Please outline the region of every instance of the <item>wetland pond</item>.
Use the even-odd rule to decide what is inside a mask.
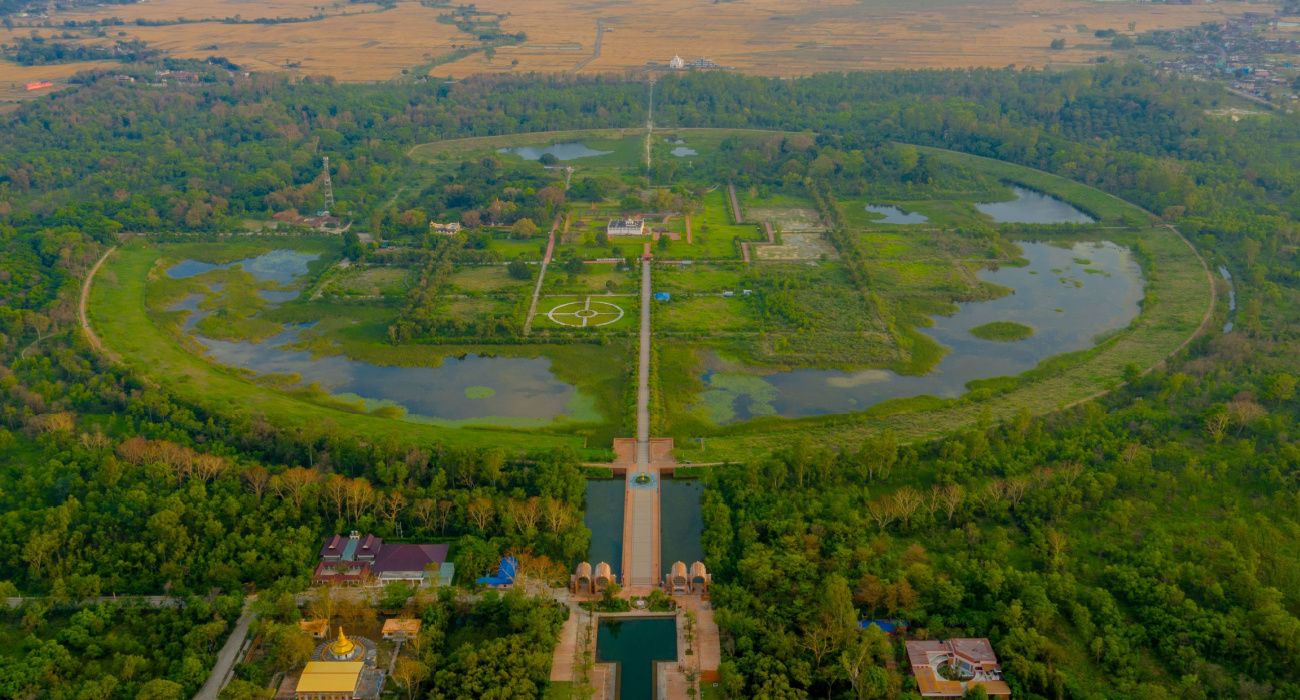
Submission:
[[[1072,223],[1077,224],[1096,223],[1093,218],[1064,201],[1035,191],[1013,186],[1012,191],[1016,198],[1010,201],[974,204],[976,209],[992,218],[994,222],[1002,223],[1049,224]]]
[[[378,365],[337,355],[315,356],[309,351],[294,348],[308,326],[293,325],[260,342],[209,338],[195,332],[197,323],[210,312],[199,308],[204,294],[189,294],[171,309],[188,313],[182,328],[204,347],[209,357],[218,363],[263,374],[296,376],[300,385],[315,384],[336,397],[361,401],[369,408],[386,405],[401,406],[412,416],[437,420],[478,424],[543,425],[564,417],[593,418],[595,405],[572,385],[555,378],[549,358],[505,357],[474,354],[442,358],[438,366],[410,367]],[[186,260],[166,270],[172,278],[186,278],[237,265],[260,281],[292,286],[307,270],[307,264],[319,256],[293,251],[276,250],[254,258],[222,265]],[[262,290],[264,298],[274,302],[297,297],[299,289],[278,291]]]
[[[597,661],[617,663],[618,695],[619,700],[651,700],[656,697],[654,665],[656,661],[677,661],[677,644],[676,621],[673,617],[642,617],[638,618],[604,618],[600,620],[597,639]]]
[[[1051,356],[1090,348],[1104,335],[1125,328],[1138,314],[1145,287],[1140,268],[1128,249],[1113,243],[1078,243],[1071,247],[1021,242],[1020,246],[1028,265],[980,271],[979,279],[1009,288],[1015,293],[989,301],[962,303],[954,315],[934,317],[934,326],[918,329],[950,350],[936,367],[925,376],[901,375],[885,369],[852,370],[798,369],[765,374],[760,368],[737,365],[712,355],[706,358],[705,387],[699,406],[714,423],[724,424],[766,415],[801,417],[860,411],[887,400],[925,395],[951,399],[965,393],[968,381],[1021,374]],[[976,338],[970,329],[996,321],[1012,321],[1033,327],[1034,336],[1012,343]]]
[[[895,206],[885,205],[875,205],[867,204],[864,208],[868,211],[883,215],[883,219],[878,219],[877,223],[882,223],[900,225],[907,225],[922,224],[929,221],[928,216],[915,212],[905,212]]]
[[[595,150],[583,143],[572,142],[568,143],[553,144],[549,146],[526,146],[497,148],[497,153],[513,154],[529,161],[538,161],[543,155],[550,154],[560,161],[569,161],[583,158],[607,155],[614,151]]]

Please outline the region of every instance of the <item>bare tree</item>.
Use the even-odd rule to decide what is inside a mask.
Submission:
[[[425,498],[419,499],[413,505],[412,512],[426,530],[432,529],[432,524],[435,512],[436,504],[432,499]]]
[[[373,505],[375,496],[374,490],[367,479],[361,478],[356,478],[348,481],[346,492],[346,502],[349,515],[353,522],[359,520],[361,515]]]
[[[227,464],[225,460],[219,456],[207,454],[200,454],[193,460],[192,475],[207,483],[218,477],[221,473],[225,471]]]
[[[868,502],[867,506],[868,514],[882,532],[897,518],[892,505],[884,499],[878,499]]]
[[[1006,497],[1011,503],[1013,509],[1015,509],[1023,499],[1027,491],[1028,483],[1024,478],[1014,478],[1004,482],[1004,493]]]
[[[390,526],[395,525],[398,517],[406,504],[406,497],[400,492],[394,491],[385,496],[380,496],[378,500],[378,505],[381,515],[389,522]]]
[[[558,532],[568,524],[570,516],[567,506],[563,501],[549,497],[543,497],[542,504],[542,513],[548,528],[552,532]]]
[[[318,475],[312,470],[299,467],[292,467],[272,479],[271,483],[272,487],[281,497],[293,502],[296,508],[301,508],[307,494],[308,489],[318,480]]]
[[[965,491],[963,487],[957,484],[948,484],[943,487],[942,494],[943,507],[949,523],[954,521],[956,512],[964,500],[965,496]]]
[[[325,492],[334,503],[336,507],[336,518],[342,518],[343,514],[343,508],[346,497],[347,487],[348,486],[346,477],[338,474],[333,474],[325,481]]]
[[[917,491],[911,487],[903,487],[891,495],[892,509],[903,522],[904,527],[910,526],[910,521],[924,501],[924,497]]]
[[[244,471],[241,475],[248,488],[260,502],[265,492],[268,484],[269,477],[269,473],[265,468],[260,465],[254,465]]]
[[[450,500],[444,499],[437,502],[437,512],[439,523],[439,533],[445,532],[450,515],[454,508],[454,503]]]
[[[484,497],[479,497],[469,503],[466,514],[469,518],[481,532],[485,532],[488,524],[492,519],[494,512],[494,505],[491,499]]]

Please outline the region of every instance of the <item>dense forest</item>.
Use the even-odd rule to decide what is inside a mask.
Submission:
[[[102,603],[74,610],[60,608],[47,601],[31,602],[19,609],[0,612],[0,638],[6,642],[0,654],[0,694],[7,698],[48,698],[58,700],[81,698],[146,698],[150,700],[179,700],[192,696],[204,682],[227,631],[239,612],[239,596],[229,596],[209,600],[190,597],[181,606],[153,608],[127,604]]]
[[[989,635],[1020,697],[1287,697],[1300,695],[1294,659],[1300,650],[1300,451],[1296,447],[1297,245],[1300,241],[1300,121],[1282,114],[1231,122],[1205,113],[1226,98],[1212,86],[1179,81],[1126,65],[1051,72],[995,70],[833,75],[785,81],[707,73],[660,81],[655,119],[666,126],[760,127],[807,132],[806,144],[782,155],[781,177],[851,183],[862,170],[879,170],[893,181],[937,177],[904,150],[874,148],[889,139],[940,146],[1043,168],[1133,200],[1188,235],[1210,261],[1232,269],[1240,301],[1234,332],[1200,339],[1171,364],[1105,400],[1046,419],[985,426],[932,444],[899,446],[886,437],[838,455],[800,444],[759,464],[718,469],[706,493],[706,546],[726,658],[722,685],[731,697],[893,697],[910,691],[889,641],[851,630],[858,617],[897,617],[930,635]],[[0,413],[0,519],[0,578],[19,592],[61,599],[113,593],[206,593],[301,586],[321,536],[353,526],[388,536],[455,539],[460,571],[484,571],[506,550],[532,553],[539,566],[565,565],[586,550],[588,533],[581,525],[582,476],[576,454],[452,450],[440,445],[360,440],[328,425],[288,430],[252,407],[239,414],[206,415],[91,352],[75,329],[77,282],[118,232],[221,231],[280,210],[319,208],[320,155],[330,155],[340,214],[382,228],[401,224],[387,200],[409,167],[409,146],[443,138],[565,128],[636,126],[643,120],[645,85],[609,79],[523,77],[369,86],[255,75],[247,79],[195,63],[203,82],[159,88],[84,75],[74,89],[0,117]],[[409,202],[449,216],[486,203],[461,201],[449,182],[413,194]],[[735,179],[777,187],[782,183],[741,156],[730,164]],[[503,207],[513,175],[479,163],[469,177],[498,178]],[[546,214],[539,199],[522,199],[502,222]],[[10,687],[51,689],[60,677],[39,676]],[[28,645],[47,644],[37,626]],[[175,672],[149,672],[186,685]]]

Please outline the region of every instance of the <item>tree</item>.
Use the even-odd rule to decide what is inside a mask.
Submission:
[[[547,186],[538,190],[537,195],[538,200],[551,212],[564,203],[566,198],[565,192],[562,188],[554,186]]]
[[[428,216],[424,211],[412,208],[404,211],[399,214],[397,218],[397,224],[401,232],[409,235],[414,234],[422,234],[428,229]]]
[[[1062,50],[1066,48],[1066,42],[1064,38],[1056,38],[1051,41],[1049,47],[1052,50]]]
[[[136,700],[182,700],[185,696],[184,687],[180,684],[170,680],[162,679],[153,679],[144,684],[136,696]]]
[[[344,257],[354,261],[361,260],[365,252],[358,234],[351,230],[344,232],[344,244],[343,253]]]
[[[273,623],[267,623],[265,638],[268,646],[267,657],[277,670],[288,671],[305,665],[310,659],[315,647],[313,639],[302,631],[294,624]]]
[[[507,271],[510,277],[517,280],[528,280],[532,278],[531,270],[525,261],[521,259],[517,259],[510,262],[507,266]]]
[[[415,593],[416,587],[410,584],[399,581],[392,581],[384,586],[379,597],[379,606],[385,610],[397,610],[403,608],[410,597]]]
[[[429,666],[414,659],[399,656],[395,663],[392,675],[394,682],[405,691],[408,700],[413,700],[417,697],[421,685],[429,678],[431,671]]]
[[[486,531],[488,525],[492,520],[495,510],[493,501],[489,498],[485,497],[478,497],[469,503],[466,511],[466,515],[481,533]]]
[[[535,236],[538,232],[538,226],[530,219],[525,217],[520,219],[514,223],[511,230],[515,237],[520,238],[526,238]]]

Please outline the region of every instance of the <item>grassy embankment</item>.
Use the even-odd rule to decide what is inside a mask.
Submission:
[[[233,415],[255,411],[287,426],[330,425],[374,438],[386,437],[477,446],[498,446],[521,450],[541,447],[582,446],[583,440],[578,436],[508,430],[455,428],[399,420],[365,413],[357,404],[336,400],[317,390],[278,391],[269,389],[247,372],[216,365],[181,347],[174,336],[150,318],[146,304],[149,277],[159,274],[154,265],[162,254],[158,248],[139,242],[123,246],[102,269],[92,289],[89,319],[107,347],[118,353],[126,364],[163,387],[209,411]],[[248,256],[248,251],[232,252],[236,259]]]

